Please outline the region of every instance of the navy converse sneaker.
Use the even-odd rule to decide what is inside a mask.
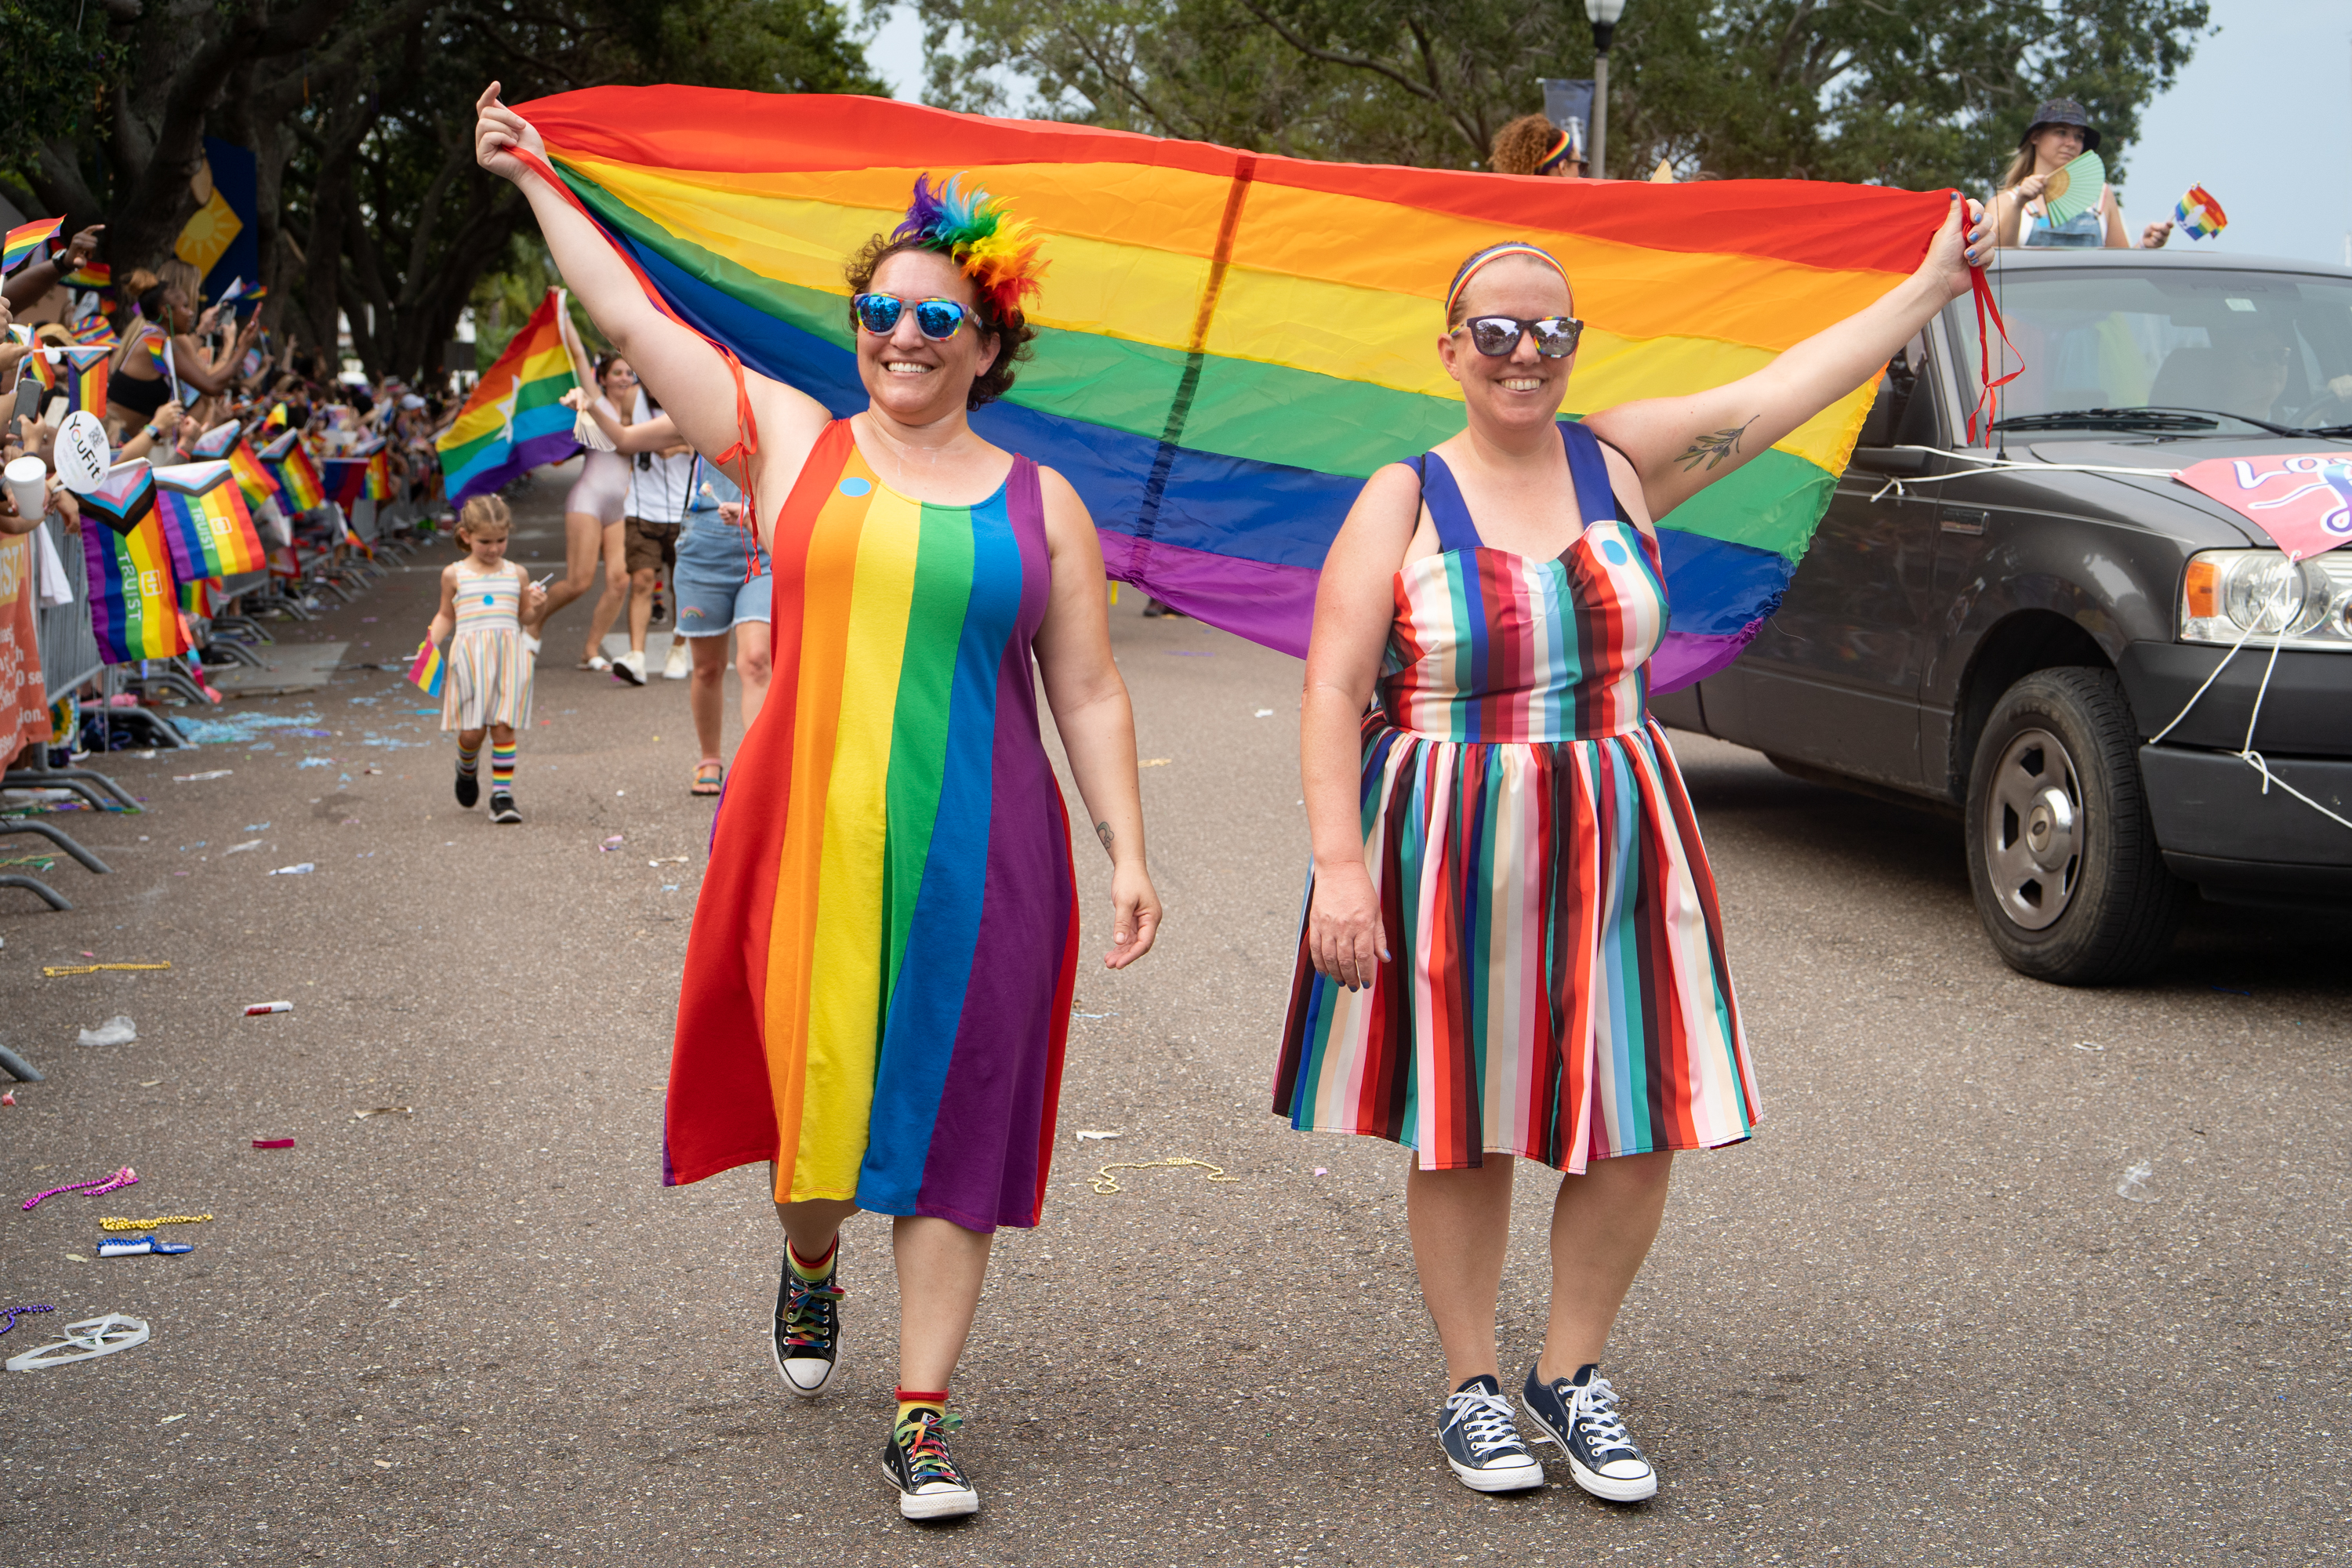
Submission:
[[[1542,1467],[1519,1437],[1508,1400],[1500,1394],[1498,1379],[1483,1373],[1465,1381],[1446,1401],[1438,1435],[1449,1466],[1465,1486],[1486,1493],[1542,1486],[1544,1479]]]
[[[1654,1497],[1658,1486],[1655,1472],[1631,1437],[1618,1410],[1618,1398],[1608,1381],[1597,1375],[1597,1365],[1588,1363],[1571,1378],[1557,1378],[1547,1385],[1531,1366],[1522,1396],[1524,1407],[1547,1437],[1565,1453],[1575,1482],[1591,1495],[1612,1501],[1633,1502]]]
[[[978,1494],[952,1458],[945,1440],[946,1432],[961,1426],[961,1418],[929,1407],[919,1407],[897,1425],[884,1452],[885,1469],[899,1490],[899,1510],[904,1519],[923,1520],[968,1515],[978,1511]]]
[[[844,1293],[835,1283],[840,1251],[836,1241],[832,1265],[819,1280],[804,1280],[793,1268],[788,1243],[775,1306],[772,1348],[780,1375],[795,1394],[814,1398],[828,1387],[839,1364],[839,1301]]]

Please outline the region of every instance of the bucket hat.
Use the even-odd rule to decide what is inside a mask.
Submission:
[[[2092,124],[2083,105],[2075,100],[2060,97],[2045,100],[2037,110],[2033,121],[2021,138],[2021,148],[2029,142],[2037,132],[2048,125],[2067,125],[2079,128],[2083,132],[2084,151],[2095,151],[2101,143],[2101,134]]]

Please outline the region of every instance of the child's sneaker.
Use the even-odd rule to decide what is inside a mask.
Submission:
[[[1518,1436],[1509,1401],[1500,1394],[1498,1378],[1483,1373],[1465,1382],[1447,1398],[1438,1436],[1451,1469],[1466,1487],[1484,1492],[1508,1491],[1543,1485],[1543,1468]]]
[[[772,1350],[780,1374],[793,1393],[814,1399],[828,1387],[839,1364],[839,1301],[845,1292],[835,1283],[839,1257],[837,1243],[831,1266],[817,1280],[804,1279],[793,1268],[788,1242],[776,1302],[773,1325]]]
[[[919,1408],[897,1425],[884,1453],[886,1470],[899,1491],[899,1510],[906,1519],[919,1520],[968,1515],[978,1511],[978,1494],[953,1460],[945,1440],[945,1432],[961,1425],[961,1420],[932,1408]]]
[[[1575,1482],[1587,1492],[1609,1501],[1637,1502],[1654,1496],[1658,1487],[1655,1472],[1629,1435],[1618,1409],[1618,1399],[1608,1381],[1598,1376],[1596,1364],[1580,1366],[1574,1378],[1557,1378],[1544,1384],[1531,1366],[1521,1398],[1528,1414],[1567,1458]]]
[[[470,809],[478,802],[480,792],[478,771],[466,769],[460,766],[456,773],[455,796],[457,803],[463,808]]]
[[[489,819],[494,825],[520,825],[523,819],[510,794],[498,792],[491,795],[489,805]]]

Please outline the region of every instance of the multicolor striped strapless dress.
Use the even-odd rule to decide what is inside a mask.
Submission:
[[[939,1216],[976,1231],[1035,1223],[1048,1171],[1076,952],[1076,911],[1066,812],[1039,735],[1032,652],[1052,586],[1037,468],[1020,458],[997,493],[970,507],[920,503],[884,488],[839,420],[818,441],[775,525],[772,679],[765,706],[740,745],[719,810],[687,955],[667,1108],[664,1182],[688,1183],[750,1162],[774,1161],[777,1200],[845,1199],[879,1213]]]
[[[1507,1152],[1580,1173],[1596,1157],[1723,1145],[1748,1138],[1758,1117],[1753,1079],[1724,954],[1716,889],[1691,807],[1664,731],[1645,715],[1645,663],[1664,637],[1668,613],[1655,543],[1619,514],[1597,440],[1580,425],[1561,426],[1586,531],[1556,561],[1486,549],[1442,458],[1424,458],[1423,488],[1441,552],[1400,570],[1378,706],[1362,725],[1363,837],[1391,955],[1368,989],[1352,993],[1314,973],[1302,939],[1273,1103],[1297,1129],[1376,1134],[1416,1150],[1421,1169],[1475,1168],[1486,1152]]]

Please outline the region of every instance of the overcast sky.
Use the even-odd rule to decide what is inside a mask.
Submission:
[[[2133,226],[2165,215],[2190,184],[2201,184],[2229,214],[2230,227],[2219,239],[2173,245],[2347,264],[2352,241],[2352,7],[2343,0],[2212,0],[2211,13],[2221,31],[2200,40],[2192,62],[2171,89],[2148,107],[2137,146],[2122,149],[2129,169],[2124,204]],[[898,5],[869,50],[869,60],[902,99],[920,96],[921,34],[911,5]]]

